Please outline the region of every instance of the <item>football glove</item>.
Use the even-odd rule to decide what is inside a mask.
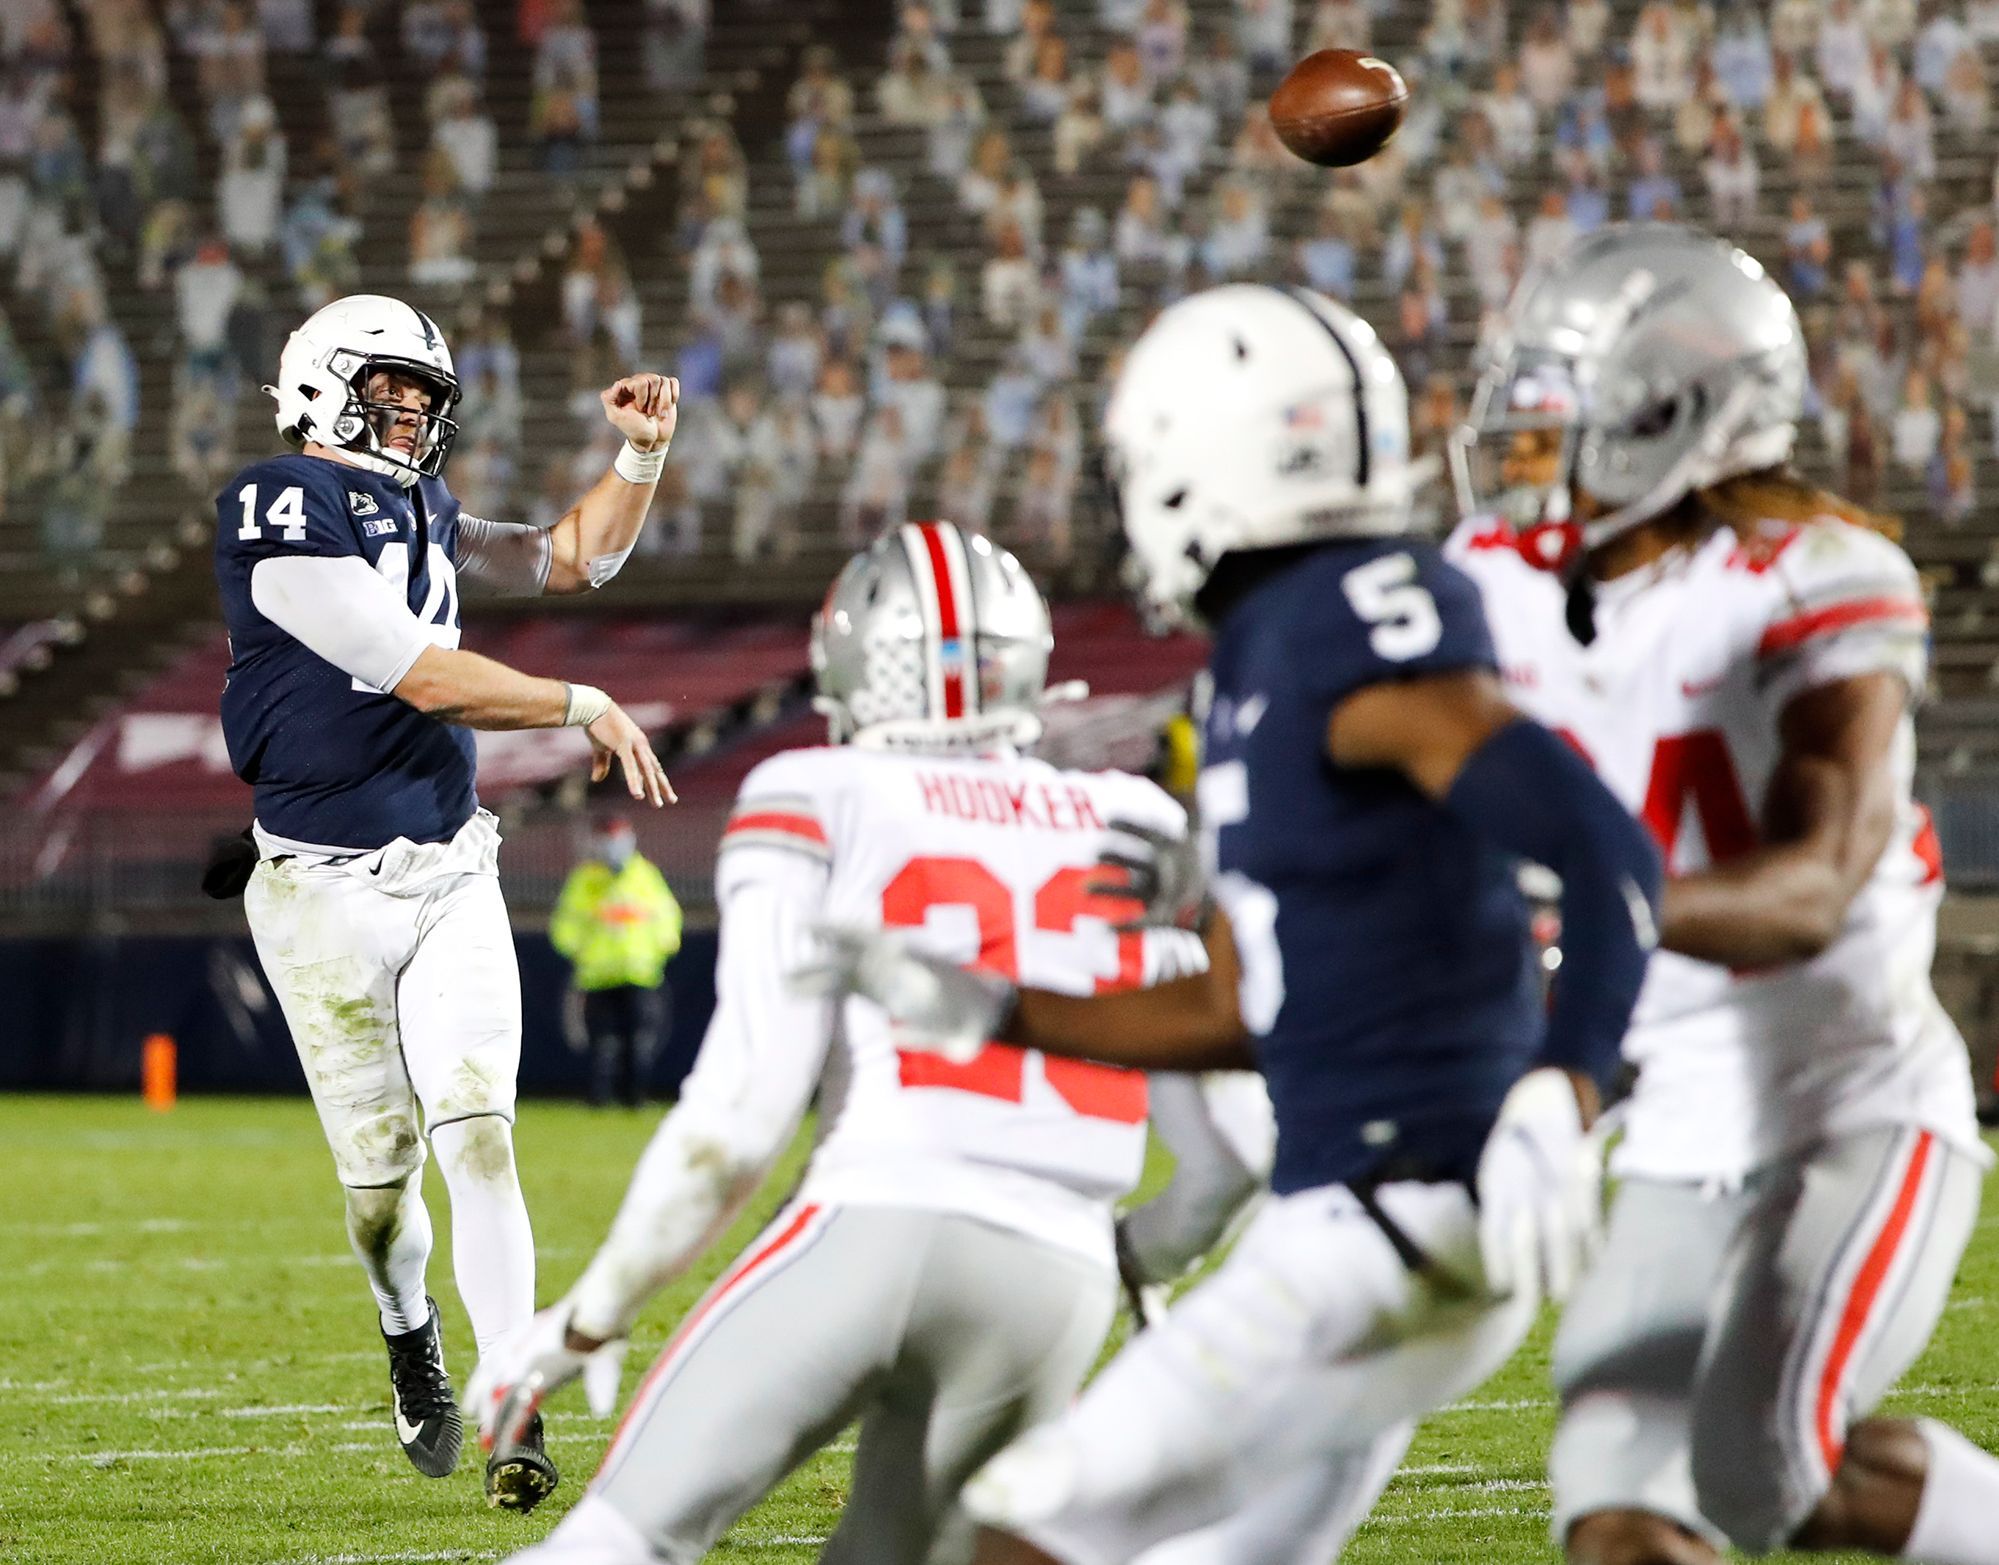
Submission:
[[[601,1419],[615,1410],[627,1339],[614,1339],[588,1351],[577,1351],[568,1345],[569,1323],[575,1307],[566,1299],[536,1314],[525,1331],[481,1357],[466,1393],[466,1408],[476,1421],[481,1449],[504,1458],[520,1438],[548,1395],[581,1376],[590,1410]]]
[[[240,834],[214,840],[201,880],[201,888],[206,895],[217,900],[229,900],[242,896],[259,860],[259,850],[250,828],[245,828]]]
[[[1089,893],[1137,905],[1133,916],[1113,926],[1120,933],[1140,932],[1148,928],[1199,929],[1205,921],[1207,901],[1198,847],[1190,834],[1177,836],[1140,822],[1113,820],[1108,829],[1120,841],[1099,856],[1098,875],[1085,886]]]
[[[911,1046],[939,1054],[954,1063],[968,1063],[1000,1028],[1015,1003],[1015,988],[1003,981],[915,951],[898,935],[848,926],[820,925],[815,930],[824,952],[821,960],[794,969],[788,980],[795,994],[836,999],[855,993],[883,1007]]]
[[[1508,1093],[1482,1152],[1477,1174],[1480,1249],[1487,1289],[1496,1298],[1527,1293],[1555,1301],[1564,1299],[1596,1251],[1602,1228],[1601,1144],[1585,1132],[1574,1085],[1562,1070],[1543,1067],[1525,1074]]]

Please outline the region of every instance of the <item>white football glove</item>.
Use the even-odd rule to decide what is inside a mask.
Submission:
[[[899,935],[849,926],[821,925],[815,929],[823,950],[822,959],[793,970],[787,979],[795,994],[836,999],[856,993],[886,1010],[912,1046],[937,1053],[956,1064],[968,1063],[1000,1027],[1014,1004],[1015,991],[1009,983],[915,951]]]
[[[1602,1230],[1601,1144],[1585,1132],[1573,1082],[1561,1070],[1541,1067],[1523,1076],[1507,1094],[1481,1155],[1477,1176],[1480,1248],[1487,1289],[1495,1298],[1533,1294],[1556,1302],[1564,1299],[1596,1251]]]
[[[574,1305],[566,1298],[536,1314],[525,1331],[481,1357],[465,1395],[466,1408],[476,1421],[481,1449],[503,1457],[518,1443],[524,1430],[548,1396],[580,1375],[590,1409],[601,1419],[616,1409],[623,1360],[629,1344],[625,1338],[613,1339],[588,1352],[575,1351],[566,1344]]]
[[[1130,918],[1113,926],[1120,934],[1155,928],[1199,929],[1205,917],[1207,898],[1198,842],[1189,834],[1174,835],[1142,822],[1115,819],[1108,825],[1114,844],[1100,854],[1097,877],[1086,884],[1086,890],[1100,896],[1134,904]]]

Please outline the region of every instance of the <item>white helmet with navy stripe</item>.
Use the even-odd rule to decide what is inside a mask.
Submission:
[[[1412,525],[1407,388],[1392,358],[1368,323],[1337,302],[1302,288],[1233,283],[1191,296],[1164,310],[1132,347],[1110,398],[1104,428],[1108,472],[1149,607],[1171,620],[1191,617],[1193,600],[1223,555],[1331,537],[1400,534]]]
[[[412,306],[389,297],[363,294],[344,297],[322,307],[291,334],[281,355],[277,383],[263,389],[277,400],[276,425],[287,442],[299,448],[309,441],[338,449],[359,466],[397,479],[406,486],[441,472],[459,428],[450,415],[461,393],[449,350],[434,320]],[[385,369],[411,375],[431,388],[431,404],[412,458],[379,439],[392,405],[370,403],[364,394],[370,375]]]
[[[1046,603],[1013,554],[941,520],[901,526],[850,560],[833,584],[813,624],[809,654],[819,693],[814,705],[828,718],[832,742],[924,750],[976,749],[998,744],[1026,745],[1039,738],[1047,667],[1053,640]]]

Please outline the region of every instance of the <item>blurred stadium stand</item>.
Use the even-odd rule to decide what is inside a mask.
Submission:
[[[1959,891],[1999,889],[1999,205],[1991,140],[1999,0],[1574,0],[477,0],[7,0],[0,31],[0,784],[17,803],[0,835],[0,915],[16,921],[188,916],[190,844],[240,824],[245,799],[218,763],[211,713],[219,654],[208,563],[213,490],[273,438],[261,383],[291,325],[322,299],[359,288],[407,296],[446,322],[468,389],[451,480],[476,513],[550,520],[609,457],[594,390],[640,365],[680,373],[689,401],[645,545],[607,595],[569,610],[472,619],[472,645],[596,678],[661,723],[687,803],[649,826],[648,848],[697,891],[729,792],[753,758],[817,734],[804,702],[803,616],[846,551],[904,517],[946,513],[1011,545],[1064,600],[1061,665],[1105,693],[1056,725],[1074,754],[1122,753],[1190,664],[1143,645],[1118,596],[1116,531],[1094,488],[1094,426],[1119,349],[1162,302],[1222,278],[1297,279],[1344,295],[1378,325],[1409,373],[1420,448],[1433,453],[1459,411],[1480,330],[1528,258],[1607,217],[1669,213],[1727,231],[1793,289],[1814,365],[1803,466],[1898,523],[1933,592],[1936,680],[1919,728],[1921,777]],[[1260,103],[1290,59],[1328,43],[1373,48],[1411,79],[1411,120],[1382,158],[1338,175],[1304,167],[1274,145]],[[569,855],[582,789],[556,738],[490,745],[484,786],[509,817],[508,890],[529,918]],[[1944,965],[1976,999],[1989,941],[1976,898],[1953,905]]]

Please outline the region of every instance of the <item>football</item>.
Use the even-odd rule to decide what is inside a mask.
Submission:
[[[1325,49],[1306,56],[1293,67],[1270,98],[1268,110],[1275,132],[1287,148],[1306,161],[1328,168],[1359,164],[1380,151],[1400,128],[1408,100],[1408,88],[1399,72],[1385,60],[1355,50]]]

